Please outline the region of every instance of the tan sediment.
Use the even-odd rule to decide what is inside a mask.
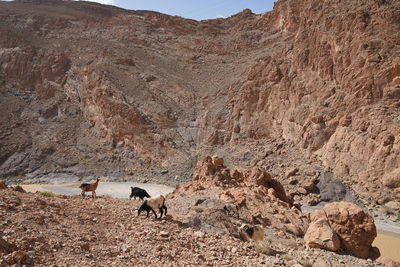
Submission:
[[[400,262],[400,234],[381,230],[378,230],[378,234],[373,243],[373,246],[375,246],[379,248],[381,255],[387,258],[389,258],[395,261]]]
[[[22,184],[21,187],[27,192],[35,193],[39,191],[39,192],[44,191],[50,191],[42,187],[45,185],[41,184]]]
[[[39,191],[39,192],[44,191],[51,191],[51,188],[54,187],[79,187],[79,183],[74,183],[70,184],[62,184],[58,185],[44,184],[21,184],[20,186],[27,192],[35,193]]]

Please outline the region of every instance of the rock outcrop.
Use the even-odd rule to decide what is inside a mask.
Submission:
[[[294,207],[291,200],[286,194],[283,186],[266,171],[256,167],[242,171],[238,168],[230,169],[225,166],[223,159],[217,156],[207,156],[196,165],[193,181],[187,184],[179,184],[173,192],[168,195],[169,202],[177,203],[183,210],[184,208],[178,203],[187,196],[200,196],[204,194],[203,198],[219,200],[221,203],[214,205],[213,208],[223,212],[223,207],[224,203],[232,203],[237,205],[240,209],[240,218],[252,223],[259,223],[287,233],[296,236],[303,236],[308,226],[308,218],[302,214],[300,210]]]
[[[320,248],[329,250],[333,251],[337,251],[340,247],[340,241],[337,235],[330,225],[328,219],[318,217],[313,219],[310,224],[308,229],[304,237],[307,246],[313,248]]]
[[[117,199],[101,196],[95,199],[65,196],[48,197],[38,194],[17,192],[9,188],[0,191],[0,221],[1,225],[0,244],[0,266],[71,266],[107,266],[111,263],[120,266],[132,266],[132,262],[139,266],[207,266],[212,265],[235,266],[299,266],[306,261],[315,266],[322,266],[321,262],[327,262],[334,266],[345,265],[357,267],[365,267],[366,261],[349,256],[304,249],[300,240],[283,239],[281,244],[276,242],[276,237],[269,243],[267,234],[274,230],[266,227],[266,244],[258,249],[233,237],[182,226],[177,221],[178,213],[172,213],[160,220],[139,216],[131,210],[138,206],[142,202],[125,199]],[[282,257],[280,253],[290,251],[290,257]],[[172,203],[167,199],[168,209]],[[217,219],[223,220],[223,215]]]
[[[307,245],[311,247],[317,247],[329,249],[334,251],[339,248],[339,244],[337,238],[339,238],[341,247],[358,257],[365,258],[369,257],[375,259],[379,257],[379,253],[376,248],[370,247],[377,234],[373,218],[359,207],[354,204],[346,202],[334,202],[328,204],[322,209],[317,211],[312,215],[311,224],[307,231],[305,238]]]

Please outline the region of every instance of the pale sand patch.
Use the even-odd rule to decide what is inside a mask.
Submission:
[[[395,261],[400,262],[400,234],[385,231],[379,230],[378,229],[378,233],[372,245],[378,247],[382,256],[389,258]]]
[[[135,186],[140,187],[144,189],[152,196],[154,196],[162,194],[166,195],[174,190],[174,188],[167,186],[159,184],[155,184],[129,183],[107,182],[100,182],[96,191],[97,196],[109,196],[119,198],[128,198],[131,192],[130,186]],[[70,184],[58,184],[54,185],[46,184],[27,184],[21,185],[25,191],[34,193],[44,191],[49,191],[61,195],[68,195],[73,196],[81,194],[81,190],[78,186],[82,183],[72,183]]]
[[[21,184],[20,186],[27,192],[33,193],[45,191],[50,191],[42,187],[45,185],[41,184]]]
[[[78,183],[75,183],[71,184],[62,184],[58,185],[46,184],[21,184],[20,186],[27,192],[35,193],[39,191],[39,192],[46,191],[53,191],[52,188],[63,187],[76,187],[78,188],[80,184]]]

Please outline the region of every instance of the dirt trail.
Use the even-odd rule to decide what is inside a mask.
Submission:
[[[110,196],[116,198],[128,198],[130,194],[131,190],[131,186],[135,187],[139,187],[144,189],[152,196],[156,196],[162,194],[167,194],[173,191],[174,188],[167,186],[159,184],[139,183],[127,182],[129,183],[117,183],[113,182],[109,183],[102,183],[100,182],[96,191],[96,195],[101,196]],[[27,192],[50,191],[62,195],[78,195],[82,192],[79,188],[80,183],[74,183],[72,184],[61,184],[57,185],[43,184],[33,184],[21,185]],[[88,192],[87,195],[91,195]]]

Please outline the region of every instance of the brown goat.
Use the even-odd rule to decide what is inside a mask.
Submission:
[[[239,229],[239,233],[242,238],[247,241],[253,240],[256,242],[258,242],[263,241],[264,237],[264,230],[262,226],[263,225],[256,225],[252,226],[247,224],[242,224],[240,228]]]
[[[92,197],[95,198],[96,198],[96,194],[95,189],[96,191],[99,181],[99,177],[98,179],[97,177],[96,182],[92,183],[83,183],[80,185],[80,189],[83,191],[81,193],[82,197],[85,197],[85,192],[92,192]]]

